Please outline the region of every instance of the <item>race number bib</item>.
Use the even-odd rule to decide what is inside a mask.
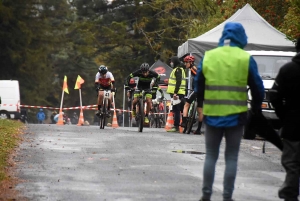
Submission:
[[[109,99],[111,94],[111,91],[104,91],[104,97],[105,99]]]

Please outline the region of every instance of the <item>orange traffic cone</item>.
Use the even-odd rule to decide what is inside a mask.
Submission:
[[[60,125],[64,125],[63,118],[62,109],[60,109],[59,114],[58,122],[55,124]]]
[[[83,111],[81,108],[79,119],[77,126],[82,126],[84,123]]]
[[[169,130],[173,127],[174,123],[173,117],[173,113],[171,110],[168,115],[166,124],[165,129],[165,130]]]
[[[118,124],[116,115],[116,111],[114,109],[113,121],[112,122],[112,126],[110,127],[114,128],[118,128],[119,127]]]

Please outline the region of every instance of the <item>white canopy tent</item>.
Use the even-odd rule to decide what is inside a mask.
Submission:
[[[214,28],[207,32],[195,38],[189,39],[184,43],[178,47],[178,57],[181,57],[190,52],[196,59],[197,64],[203,56],[206,51],[217,47],[219,40],[221,37],[222,33],[225,23],[230,22],[237,22],[241,23],[244,27],[248,38],[248,44],[245,48],[245,50],[262,50],[285,51],[295,51],[294,43],[286,39],[286,36],[271,25],[265,20],[247,3],[242,9],[240,9],[228,19]]]

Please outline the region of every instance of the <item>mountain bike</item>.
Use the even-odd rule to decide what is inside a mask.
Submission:
[[[103,89],[104,92],[102,104],[102,108],[101,108],[99,117],[100,121],[100,129],[104,129],[104,128],[106,121],[107,116],[110,111],[108,109],[108,101],[111,96],[111,90],[109,89]]]
[[[138,101],[136,105],[137,110],[135,119],[136,119],[137,124],[138,128],[138,131],[141,132],[143,131],[144,123],[145,114],[144,110],[146,101],[146,95],[147,93],[151,93],[151,89],[145,89],[141,90],[139,89],[135,89],[135,94],[139,94],[138,99]]]

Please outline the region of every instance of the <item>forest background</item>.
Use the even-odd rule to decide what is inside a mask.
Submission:
[[[95,105],[97,99],[94,87],[94,79],[100,64],[105,64],[114,75],[118,91],[116,95],[116,108],[122,108],[124,78],[139,67],[141,63],[147,62],[151,65],[158,59],[168,63],[170,57],[177,54],[177,47],[188,39],[201,35],[224,21],[239,9],[248,3],[268,22],[286,35],[289,40],[294,40],[300,36],[300,0],[188,0],[148,0],[143,1],[137,0],[117,0],[111,1],[98,0],[0,0],[0,80],[19,80],[21,95],[21,104],[26,105],[59,107],[61,98],[64,74],[68,77],[69,94],[65,94],[64,98],[63,107],[79,106],[79,93],[74,88],[76,79],[79,74],[86,82],[82,85],[82,105]],[[88,116],[94,116],[90,112]]]

